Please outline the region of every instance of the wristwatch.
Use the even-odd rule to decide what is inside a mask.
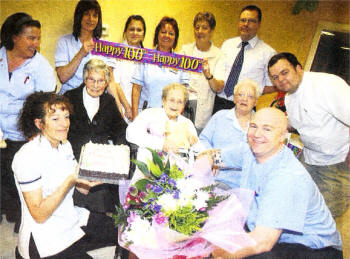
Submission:
[[[206,78],[208,81],[212,79],[213,79],[213,75],[209,76],[211,77],[206,77]]]

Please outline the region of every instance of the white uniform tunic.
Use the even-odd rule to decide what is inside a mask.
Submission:
[[[195,119],[195,124],[196,128],[203,129],[211,117],[213,109],[215,96],[216,94],[211,88],[208,81],[205,77],[203,73],[190,73],[190,100],[197,100],[197,107]],[[192,43],[183,46],[180,53],[188,56],[194,56],[200,58],[207,58],[209,65],[211,73],[215,79],[220,80],[225,80],[225,57],[221,50],[215,47],[212,43],[208,51],[203,51],[197,50],[196,43]]]
[[[89,211],[85,209],[74,206],[72,197],[74,188],[71,188],[57,208],[45,222],[41,223],[37,223],[32,217],[24,200],[22,192],[27,192],[42,189],[42,194],[44,199],[54,193],[67,177],[74,172],[77,163],[74,157],[70,143],[60,144],[57,149],[52,147],[49,141],[44,137],[39,135],[22,147],[15,155],[12,166],[15,176],[16,183],[21,202],[22,210],[22,219],[19,234],[19,251],[23,258],[29,258],[29,247],[30,235],[32,235],[39,253],[41,257],[47,257],[59,253],[81,238],[84,234],[83,230],[79,227],[86,225],[89,217]]]

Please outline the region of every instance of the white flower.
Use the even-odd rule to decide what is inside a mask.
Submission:
[[[173,198],[173,194],[167,193],[160,195],[157,201],[157,204],[161,205],[162,207],[163,212],[166,213],[171,211],[175,211],[177,208],[177,199]]]
[[[210,197],[209,198],[209,193],[208,193],[204,191],[197,191],[196,196],[197,194],[197,198],[193,200],[193,206],[194,206],[196,210],[198,210],[202,208],[206,208],[207,206],[206,200],[207,201],[208,201]]]
[[[195,179],[191,178],[183,178],[177,181],[177,187],[180,191],[180,199],[192,199],[192,198],[195,193],[195,191],[201,187],[200,182]]]
[[[180,193],[180,196],[177,202],[180,208],[181,207],[185,207],[183,206],[191,205],[192,203],[193,198],[192,200],[193,195],[186,197],[184,196],[186,195],[181,195]]]
[[[125,231],[124,233],[124,237],[126,240],[133,241],[134,245],[143,245],[141,246],[156,248],[157,246],[156,234],[149,221],[147,220],[141,219],[138,215],[131,224],[130,229]]]

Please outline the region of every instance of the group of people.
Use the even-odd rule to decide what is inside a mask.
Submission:
[[[39,51],[41,23],[25,13],[17,13],[8,17],[1,28],[0,69],[0,127],[7,146],[1,150],[1,212],[11,221],[16,221],[19,231],[18,258],[90,258],[87,252],[92,249],[116,244],[118,235],[110,216],[115,206],[123,202],[122,198],[129,182],[119,186],[86,181],[78,178],[77,162],[83,145],[90,141],[105,144],[137,144],[139,160],[149,157],[148,147],[167,152],[179,152],[190,149],[203,152],[212,160],[212,150],[221,149],[224,165],[216,176],[216,181],[230,188],[247,188],[255,190],[255,194],[246,225],[256,244],[233,253],[219,249],[213,252],[213,258],[342,258],[342,243],[333,218],[349,213],[350,195],[350,86],[338,76],[322,73],[304,72],[297,58],[292,53],[278,53],[257,36],[262,20],[261,9],[250,4],[241,10],[238,25],[239,36],[225,41],[219,50],[211,41],[216,25],[214,14],[200,11],[193,20],[195,42],[182,47],[180,54],[202,58],[202,73],[191,73],[162,66],[113,59],[92,55],[93,41],[102,37],[102,15],[99,3],[95,0],[82,0],[77,3],[74,15],[73,33],[59,37],[55,54],[56,72],[62,86],[57,90],[53,69]],[[157,51],[173,53],[179,39],[179,29],[176,19],[164,16],[155,29],[153,44]],[[127,19],[123,33],[125,45],[142,48],[147,25],[141,16],[133,15]],[[285,99],[287,116],[275,108],[266,108],[255,112],[254,108],[260,95],[277,90],[287,93]],[[299,161],[284,145],[287,128],[296,128],[304,145],[303,156]],[[187,118],[186,109],[192,112],[191,120]]]

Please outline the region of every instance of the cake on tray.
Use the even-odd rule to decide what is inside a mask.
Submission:
[[[100,181],[104,183],[118,184],[118,183],[127,179],[129,175],[130,161],[130,148],[126,145],[98,144],[96,144],[89,142],[82,147],[82,150],[79,163],[80,167],[79,172],[79,178],[86,179],[92,181]]]

